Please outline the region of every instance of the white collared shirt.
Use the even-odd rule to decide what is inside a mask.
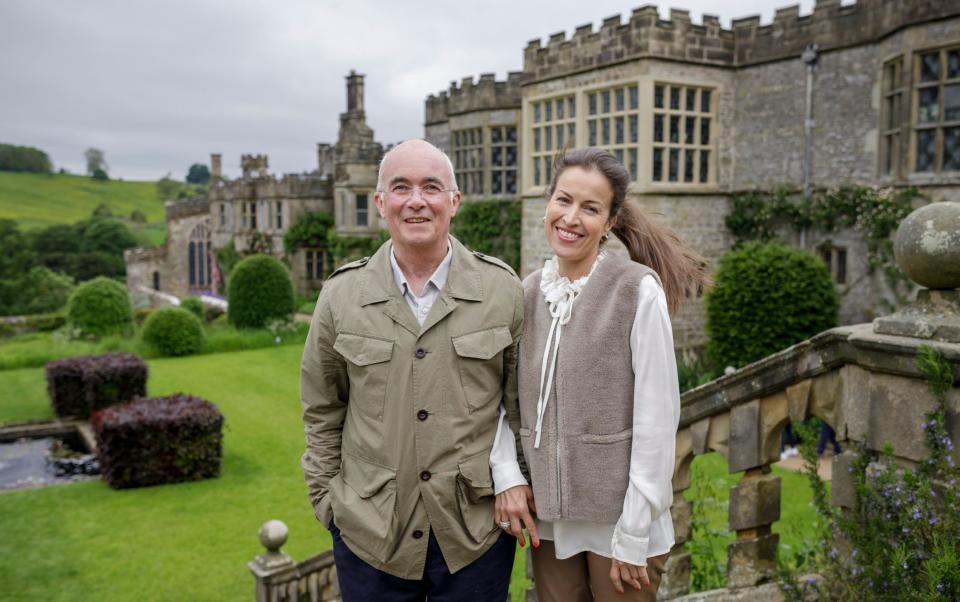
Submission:
[[[446,281],[448,277],[452,258],[452,250],[448,241],[448,248],[445,256],[425,285],[419,296],[415,295],[409,286],[407,279],[396,259],[392,244],[390,251],[390,260],[394,279],[401,293],[420,325],[422,326]]]

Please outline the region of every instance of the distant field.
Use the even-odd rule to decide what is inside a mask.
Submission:
[[[54,174],[50,175],[0,172],[0,219],[6,218],[16,220],[24,231],[59,223],[72,223],[88,217],[99,204],[106,203],[118,218],[128,218],[133,210],[137,209],[144,213],[149,223],[143,233],[145,240],[153,244],[161,244],[165,238],[164,215],[163,203],[157,198],[156,183],[152,181],[114,181],[98,182],[84,176]]]

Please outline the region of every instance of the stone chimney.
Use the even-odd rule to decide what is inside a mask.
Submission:
[[[210,157],[211,157],[211,180],[220,180],[222,177],[222,158],[221,154],[217,153],[212,153]]]
[[[363,113],[364,109],[364,75],[358,74],[353,69],[346,78],[347,82],[347,113]]]

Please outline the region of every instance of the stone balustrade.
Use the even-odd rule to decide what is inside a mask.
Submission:
[[[917,210],[901,224],[897,242],[899,264],[913,281],[938,287],[919,290],[916,302],[896,313],[868,323],[832,329],[683,394],[673,479],[674,501],[671,509],[677,541],[668,560],[658,598],[703,602],[717,602],[783,599],[772,580],[776,569],[778,535],[771,528],[781,517],[781,481],[771,473],[771,465],[779,460],[781,432],[788,422],[799,422],[815,416],[832,426],[848,450],[833,457],[831,499],[834,506],[853,508],[855,483],[849,470],[858,446],[879,453],[889,444],[896,462],[909,466],[926,458],[923,423],[937,403],[915,361],[920,346],[935,347],[954,368],[955,382],[960,382],[960,227],[960,203],[938,203]],[[691,576],[691,503],[682,495],[691,485],[691,463],[697,455],[719,452],[726,460],[729,472],[743,474],[730,491],[728,523],[737,538],[728,548],[727,588],[689,595]],[[303,584],[313,570],[326,576],[332,594],[336,585],[330,552],[298,565],[280,553],[278,535],[265,538],[263,529],[260,536],[269,553],[249,564],[257,579],[257,602],[292,599],[311,589]],[[950,391],[947,422],[951,439],[960,442],[960,388]],[[532,587],[526,600],[537,599]],[[954,456],[960,462],[960,445]]]

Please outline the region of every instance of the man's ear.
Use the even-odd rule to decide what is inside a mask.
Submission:
[[[381,219],[385,219],[385,212],[383,207],[384,199],[384,193],[379,191],[374,193],[374,201],[378,209],[378,212]]]
[[[451,200],[451,206],[452,208],[451,217],[455,216],[461,201],[461,195],[460,191],[455,191],[453,196]]]

